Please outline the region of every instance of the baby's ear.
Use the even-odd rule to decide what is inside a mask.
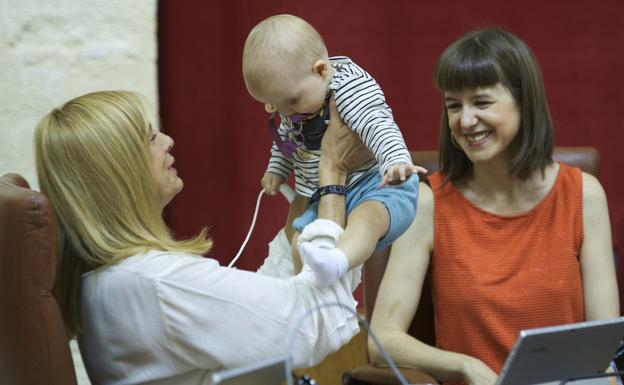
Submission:
[[[318,61],[314,63],[313,68],[313,72],[318,75],[324,78],[329,75],[330,71],[330,67],[328,62],[327,61],[323,59],[319,59]]]

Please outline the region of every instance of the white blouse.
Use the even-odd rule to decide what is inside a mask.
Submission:
[[[330,286],[320,287],[315,285],[309,267],[294,277],[289,243],[282,230],[269,245],[269,256],[257,273],[222,267],[216,260],[187,254],[155,250],[128,258],[115,265],[83,275],[81,310],[83,331],[79,343],[86,369],[93,385],[149,384],[196,385],[209,383],[210,374],[216,370],[241,366],[275,356],[286,354],[294,325],[306,311],[324,303],[339,302],[355,310],[357,303],[351,294],[359,282],[360,269],[355,269]],[[350,340],[359,330],[356,316],[338,307],[322,308],[305,319],[296,334],[293,362],[296,367],[308,367],[316,364]]]

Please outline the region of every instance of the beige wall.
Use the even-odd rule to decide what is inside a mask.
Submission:
[[[156,0],[0,0],[0,175],[10,171],[22,174],[33,187],[37,187],[32,141],[34,127],[43,115],[68,99],[90,91],[105,89],[130,89],[143,94],[157,109],[156,36]]]
[[[104,89],[130,89],[143,94],[152,105],[151,110],[157,112],[156,19],[156,0],[0,0],[0,175],[10,171],[22,174],[33,187],[37,188],[32,141],[34,127],[44,114],[69,99],[87,92]],[[74,341],[72,347],[79,385],[89,384]]]

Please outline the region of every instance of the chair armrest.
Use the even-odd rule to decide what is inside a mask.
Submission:
[[[380,367],[369,364],[353,369],[350,373],[350,383],[353,385],[361,384],[374,385],[400,385],[399,381],[390,367]],[[400,368],[401,373],[403,374],[409,384],[428,384],[439,385],[438,381],[426,373],[419,370],[407,368]]]

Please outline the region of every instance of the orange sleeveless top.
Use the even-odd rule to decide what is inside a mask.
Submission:
[[[443,185],[443,177],[437,172],[429,178],[434,196],[434,249],[431,261],[432,289],[435,313],[436,344],[442,349],[462,353],[479,358],[495,371],[499,373],[521,329],[584,321],[584,304],[579,257],[583,231],[582,200],[582,177],[580,169],[561,164],[555,184],[545,198],[527,213],[515,216],[501,216],[487,212],[474,205],[450,182]]]

